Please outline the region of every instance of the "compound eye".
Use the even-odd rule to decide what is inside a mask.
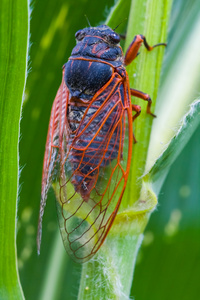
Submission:
[[[82,30],[78,30],[75,35],[75,38],[78,40],[82,39],[83,35],[83,31]]]
[[[110,34],[109,35],[110,39],[115,43],[116,43],[116,44],[120,42],[120,36],[116,33],[112,33]]]

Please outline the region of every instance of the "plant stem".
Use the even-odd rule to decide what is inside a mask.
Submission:
[[[149,44],[152,45],[167,41],[167,26],[169,18],[169,14],[171,9],[171,0],[166,1],[147,0],[143,1],[136,0],[132,2],[129,19],[125,49],[127,49],[133,38],[137,34],[143,34],[146,38]],[[146,114],[146,108],[147,104],[143,101],[134,98],[134,104],[138,104],[142,107],[142,112],[139,118],[134,123],[134,133],[138,142],[137,144],[133,146],[132,167],[129,176],[129,184],[126,190],[123,202],[124,206],[130,205],[139,200],[142,183],[141,175],[143,175],[146,162],[151,130],[153,120],[152,116]],[[145,47],[141,47],[140,54],[136,59],[134,63],[130,64],[127,68],[129,75],[130,86],[149,94],[152,100],[152,109],[153,113],[157,97],[161,69],[165,48],[162,46],[155,48],[152,52],[148,52]]]
[[[142,239],[142,235],[134,236],[130,236],[123,237],[122,235],[118,235],[108,239],[102,248],[102,250],[98,252],[96,257],[87,263],[83,265],[81,277],[81,287],[79,293],[78,300],[85,299],[89,300],[96,299],[109,299],[116,300],[129,299],[129,294],[132,282],[132,276],[134,268],[138,250],[140,246]],[[133,250],[127,253],[127,247]],[[111,248],[114,251],[110,251]]]

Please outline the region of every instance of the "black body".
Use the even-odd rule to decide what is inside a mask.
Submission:
[[[97,27],[92,27],[79,30],[76,34],[77,45],[73,49],[71,56],[65,66],[65,82],[70,91],[71,95],[75,97],[90,100],[93,96],[110,78],[113,72],[112,67],[105,62],[111,63],[113,67],[120,67],[123,63],[123,56],[121,47],[119,46],[120,36],[106,25],[102,25]]]

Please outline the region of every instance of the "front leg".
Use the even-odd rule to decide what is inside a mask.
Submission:
[[[149,45],[146,40],[145,36],[141,35],[136,35],[133,40],[129,47],[128,47],[127,51],[125,55],[124,61],[125,65],[129,65],[136,57],[139,53],[138,53],[140,46],[141,48],[142,43],[144,43],[144,45],[148,51],[152,51],[155,47],[160,46],[166,46],[166,43],[160,43],[153,46],[149,46]]]

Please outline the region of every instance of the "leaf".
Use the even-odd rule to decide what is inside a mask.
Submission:
[[[187,112],[190,104],[198,97],[199,84],[200,60],[199,52],[200,42],[196,37],[200,29],[200,24],[198,12],[199,2],[196,0],[189,10],[187,4],[182,2],[179,15],[180,23],[177,24],[173,30],[174,34],[173,38],[169,42],[166,53],[166,58],[164,62],[163,77],[163,83],[159,93],[156,105],[156,110],[157,118],[154,120],[146,163],[145,172],[146,173],[150,170],[155,162],[164,150],[165,150],[171,139],[176,133],[184,116]],[[188,30],[183,31],[183,27]],[[174,15],[176,11],[174,8]],[[175,18],[173,15],[172,20]]]
[[[8,299],[24,299],[18,275],[16,251],[16,212],[17,206],[18,184],[19,166],[18,155],[19,128],[22,99],[26,76],[27,55],[28,33],[28,6],[27,1],[23,0],[12,1],[8,0],[4,0],[0,2],[0,14],[1,24],[0,39],[1,43],[0,52],[0,75],[1,73],[0,88],[1,97],[0,106],[0,126],[1,130],[0,147],[0,175],[1,179],[0,184],[0,241],[1,245],[0,250],[0,298],[5,300]]]
[[[196,100],[190,107],[190,109],[184,117],[181,122],[180,126],[175,135],[167,146],[164,152],[162,153],[149,172],[144,178],[144,181],[150,181],[153,185],[154,191],[159,191],[165,178],[170,167],[175,160],[178,156],[200,123],[200,100]]]
[[[125,48],[126,50],[136,34],[143,34],[146,38],[149,44],[153,46],[158,43],[163,43],[167,41],[168,20],[169,20],[172,2],[171,0],[167,1],[148,1],[141,3],[141,1],[132,1],[132,2],[128,27],[128,33]],[[146,163],[151,131],[154,118],[146,113],[147,103],[137,98],[132,98],[133,103],[141,106],[142,111],[139,118],[133,123],[134,133],[138,143],[133,146],[131,169],[127,186],[121,208],[133,205],[139,199],[142,183],[142,177]],[[154,113],[157,98],[161,69],[164,53],[167,49],[162,46],[156,48],[149,53],[144,46],[140,48],[140,55],[136,58],[134,62],[127,67],[129,75],[130,87],[134,88],[149,94],[152,100],[152,110]]]

